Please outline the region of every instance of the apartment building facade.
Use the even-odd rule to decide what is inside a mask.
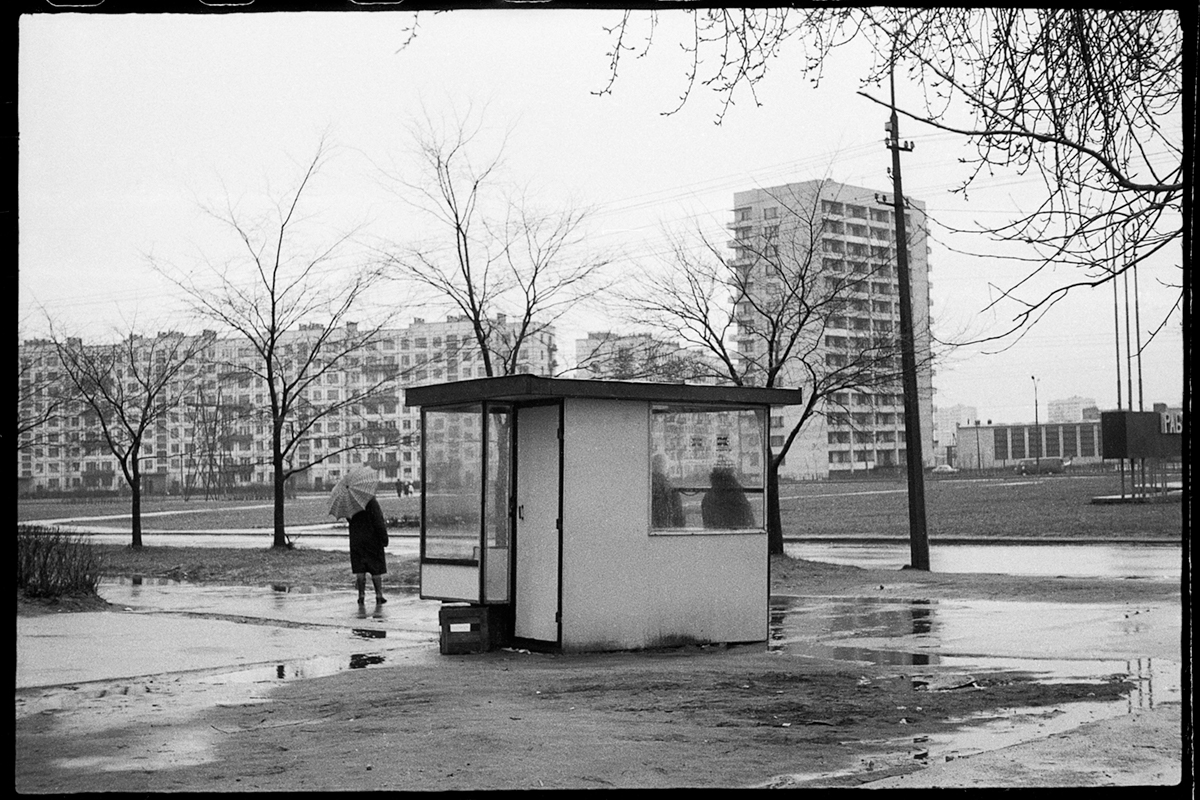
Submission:
[[[812,320],[812,348],[804,360],[820,369],[848,364],[882,338],[896,341],[900,330],[899,287],[896,259],[895,222],[891,205],[874,190],[828,181],[810,181],[734,193],[730,267],[758,276],[747,285],[760,301],[773,287],[766,274],[767,263],[782,256],[804,265],[806,281],[838,287],[840,309]],[[906,463],[903,392],[899,379],[889,384],[864,385],[830,393],[817,416],[807,421],[780,467],[781,478],[817,479],[899,469]],[[933,371],[930,356],[930,266],[924,203],[909,199],[906,215],[908,258],[912,304],[923,463],[933,464]],[[750,359],[761,357],[765,342],[747,334],[755,322],[755,302],[739,310],[739,350]],[[774,412],[770,428],[772,449],[780,447],[802,413],[797,407]],[[811,390],[810,379],[803,364],[787,361],[775,385]]]
[[[611,331],[593,331],[575,341],[575,376],[581,379],[595,379],[716,384],[716,368],[707,363],[712,357],[696,349],[683,347],[678,343],[648,333],[622,333]]]
[[[409,386],[486,377],[487,371],[468,318],[452,316],[439,322],[417,319],[405,327],[379,331],[368,345],[328,366],[298,396],[291,424],[304,427],[291,466],[312,465],[293,476],[290,486],[296,491],[328,489],[354,464],[369,463],[387,481],[420,481],[420,411],[404,406],[404,390]],[[139,459],[143,491],[148,493],[223,492],[270,486],[273,479],[267,383],[258,377],[258,356],[243,338],[206,332],[205,348],[168,388],[167,396],[172,408],[147,431]],[[101,440],[96,419],[81,400],[73,398],[55,347],[49,340],[29,340],[18,345],[22,369],[19,402],[23,420],[50,410],[48,421],[22,434],[18,456],[18,492],[24,494],[121,490],[125,483],[118,462]],[[526,338],[514,359],[515,371],[551,376],[558,369],[554,329],[544,329]],[[284,334],[281,358],[298,358],[311,351],[312,341],[325,327],[314,323]],[[516,332],[514,324],[501,317],[489,321],[499,342]],[[358,332],[354,322],[334,333],[350,337]]]
[[[1073,396],[1064,399],[1052,400],[1047,403],[1047,422],[1054,423],[1068,423],[1099,420],[1099,409],[1095,399],[1088,397]]]
[[[947,407],[938,407],[934,409],[934,444],[937,463],[947,463],[954,466],[957,441],[957,431],[960,426],[973,426],[979,421],[977,407],[959,404]]]

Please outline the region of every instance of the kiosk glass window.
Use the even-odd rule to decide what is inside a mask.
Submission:
[[[510,530],[511,525],[510,500],[512,489],[512,412],[510,407],[489,405],[487,414],[486,489],[484,500],[485,542],[486,549],[485,572],[485,602],[504,602],[508,600],[509,582],[508,577]]]
[[[651,532],[713,532],[762,531],[765,518],[766,408],[652,406],[650,430],[651,486]]]
[[[423,486],[425,507],[424,558],[478,562],[481,528],[482,465],[480,461],[482,416],[480,404],[430,409],[424,412],[425,465]]]

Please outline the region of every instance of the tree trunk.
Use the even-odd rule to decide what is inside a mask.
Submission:
[[[141,499],[140,476],[135,466],[132,475],[132,480],[130,480],[131,500],[132,535],[131,547],[137,549],[142,548],[141,515]]]
[[[285,498],[285,483],[282,458],[278,453],[278,447],[276,447],[276,454],[273,459],[274,531],[273,547],[282,548],[290,546],[286,536],[284,520]]]
[[[775,456],[769,456],[767,460],[767,513],[768,551],[769,555],[783,555],[784,549],[779,493],[779,463]]]

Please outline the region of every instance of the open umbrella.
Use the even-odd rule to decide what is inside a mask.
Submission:
[[[375,497],[379,483],[377,473],[368,467],[357,466],[350,469],[334,487],[330,496],[331,502],[329,513],[337,518],[350,518],[355,514],[365,509],[368,502]]]

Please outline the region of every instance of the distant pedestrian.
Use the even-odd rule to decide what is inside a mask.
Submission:
[[[387,526],[380,506],[376,498],[371,498],[365,508],[352,516],[349,523],[349,538],[351,567],[356,576],[356,584],[359,605],[365,604],[366,573],[370,573],[375,591],[377,605],[387,602],[382,591],[382,577],[387,571],[386,559],[384,549],[388,543]]]

